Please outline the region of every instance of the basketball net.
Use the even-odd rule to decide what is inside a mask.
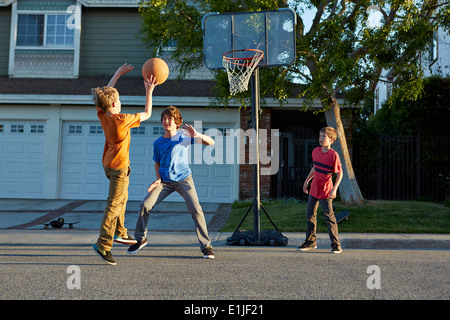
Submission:
[[[228,52],[223,55],[223,65],[226,70],[227,71],[230,89],[230,94],[233,95],[248,90],[248,85],[251,75],[265,54],[262,51],[254,49],[245,49],[243,50],[237,50]],[[245,51],[243,52],[255,54],[251,57],[237,58],[233,57],[233,53],[240,51],[239,52]]]

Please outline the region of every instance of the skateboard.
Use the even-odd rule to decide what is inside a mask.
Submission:
[[[73,222],[64,222],[64,220],[63,218],[59,218],[59,219],[48,222],[43,224],[44,225],[44,229],[49,229],[49,226],[51,226],[54,228],[62,228],[64,225],[68,225],[70,229],[73,229],[75,224],[79,223],[81,221]]]
[[[350,213],[348,210],[343,210],[345,211],[338,212],[335,216],[336,220],[338,224],[341,222],[345,220],[348,220]]]

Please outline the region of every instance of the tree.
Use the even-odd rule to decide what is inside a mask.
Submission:
[[[342,201],[349,204],[357,204],[362,202],[363,198],[353,172],[341,118],[337,94],[344,94],[347,105],[358,105],[370,91],[375,88],[383,69],[392,70],[396,76],[392,98],[398,97],[416,99],[422,92],[422,70],[417,61],[418,55],[426,49],[434,33],[440,25],[448,28],[450,24],[450,4],[446,1],[436,0],[422,1],[400,0],[373,1],[363,0],[209,0],[154,0],[142,2],[140,9],[144,20],[140,34],[143,41],[149,45],[156,53],[176,40],[177,45],[171,56],[180,66],[181,77],[185,76],[188,72],[200,66],[203,62],[201,22],[203,15],[209,12],[231,12],[265,10],[273,10],[289,6],[296,11],[298,20],[297,27],[297,58],[295,63],[288,67],[260,69],[262,96],[273,96],[282,102],[295,89],[299,92],[297,97],[305,100],[305,106],[317,100],[321,102],[328,125],[337,128],[338,139],[334,147],[339,152],[344,170],[344,177],[339,189]],[[218,96],[217,104],[227,105],[232,98],[244,103],[247,97],[244,93],[233,98],[229,95],[225,72],[219,71],[214,74],[218,82],[216,89]],[[382,14],[381,23],[377,28],[367,24],[370,8]],[[303,18],[306,11],[312,11],[314,15],[310,29],[306,30]]]
[[[424,79],[424,92],[422,96],[414,101],[402,101],[399,97],[391,102],[391,108],[385,105],[372,117],[366,122],[370,129],[381,135],[427,136],[436,136],[445,137],[450,136],[448,129],[448,124],[450,121],[450,77],[443,78],[439,76],[433,76]]]

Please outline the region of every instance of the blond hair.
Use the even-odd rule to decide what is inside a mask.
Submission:
[[[331,139],[335,142],[337,138],[337,130],[332,127],[324,127],[320,129],[320,133],[324,133]]]
[[[105,87],[99,87],[91,89],[91,92],[93,96],[93,100],[96,106],[102,110],[102,111],[107,112],[113,107],[113,103],[117,101],[119,97],[119,94],[116,88],[104,86]]]

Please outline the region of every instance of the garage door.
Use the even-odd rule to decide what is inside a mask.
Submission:
[[[65,199],[83,199],[102,200],[107,197],[108,189],[108,181],[105,176],[101,163],[101,159],[104,145],[104,138],[100,122],[85,122],[81,123],[65,122],[63,126],[63,137],[61,163],[61,177],[60,198]],[[129,199],[140,201],[146,194],[147,188],[155,179],[154,163],[152,159],[152,143],[165,132],[160,124],[144,123],[138,128],[133,128],[130,150],[130,156],[132,173],[130,177]],[[198,164],[192,161],[191,167],[199,198],[201,202],[214,202],[229,203],[235,200],[235,177],[237,164],[214,164],[210,165]],[[167,198],[168,201],[184,201],[179,194],[175,193]]]
[[[0,121],[0,197],[5,198],[41,198],[43,194],[43,185],[45,154],[46,128],[46,121],[40,121],[27,122],[23,121]]]

